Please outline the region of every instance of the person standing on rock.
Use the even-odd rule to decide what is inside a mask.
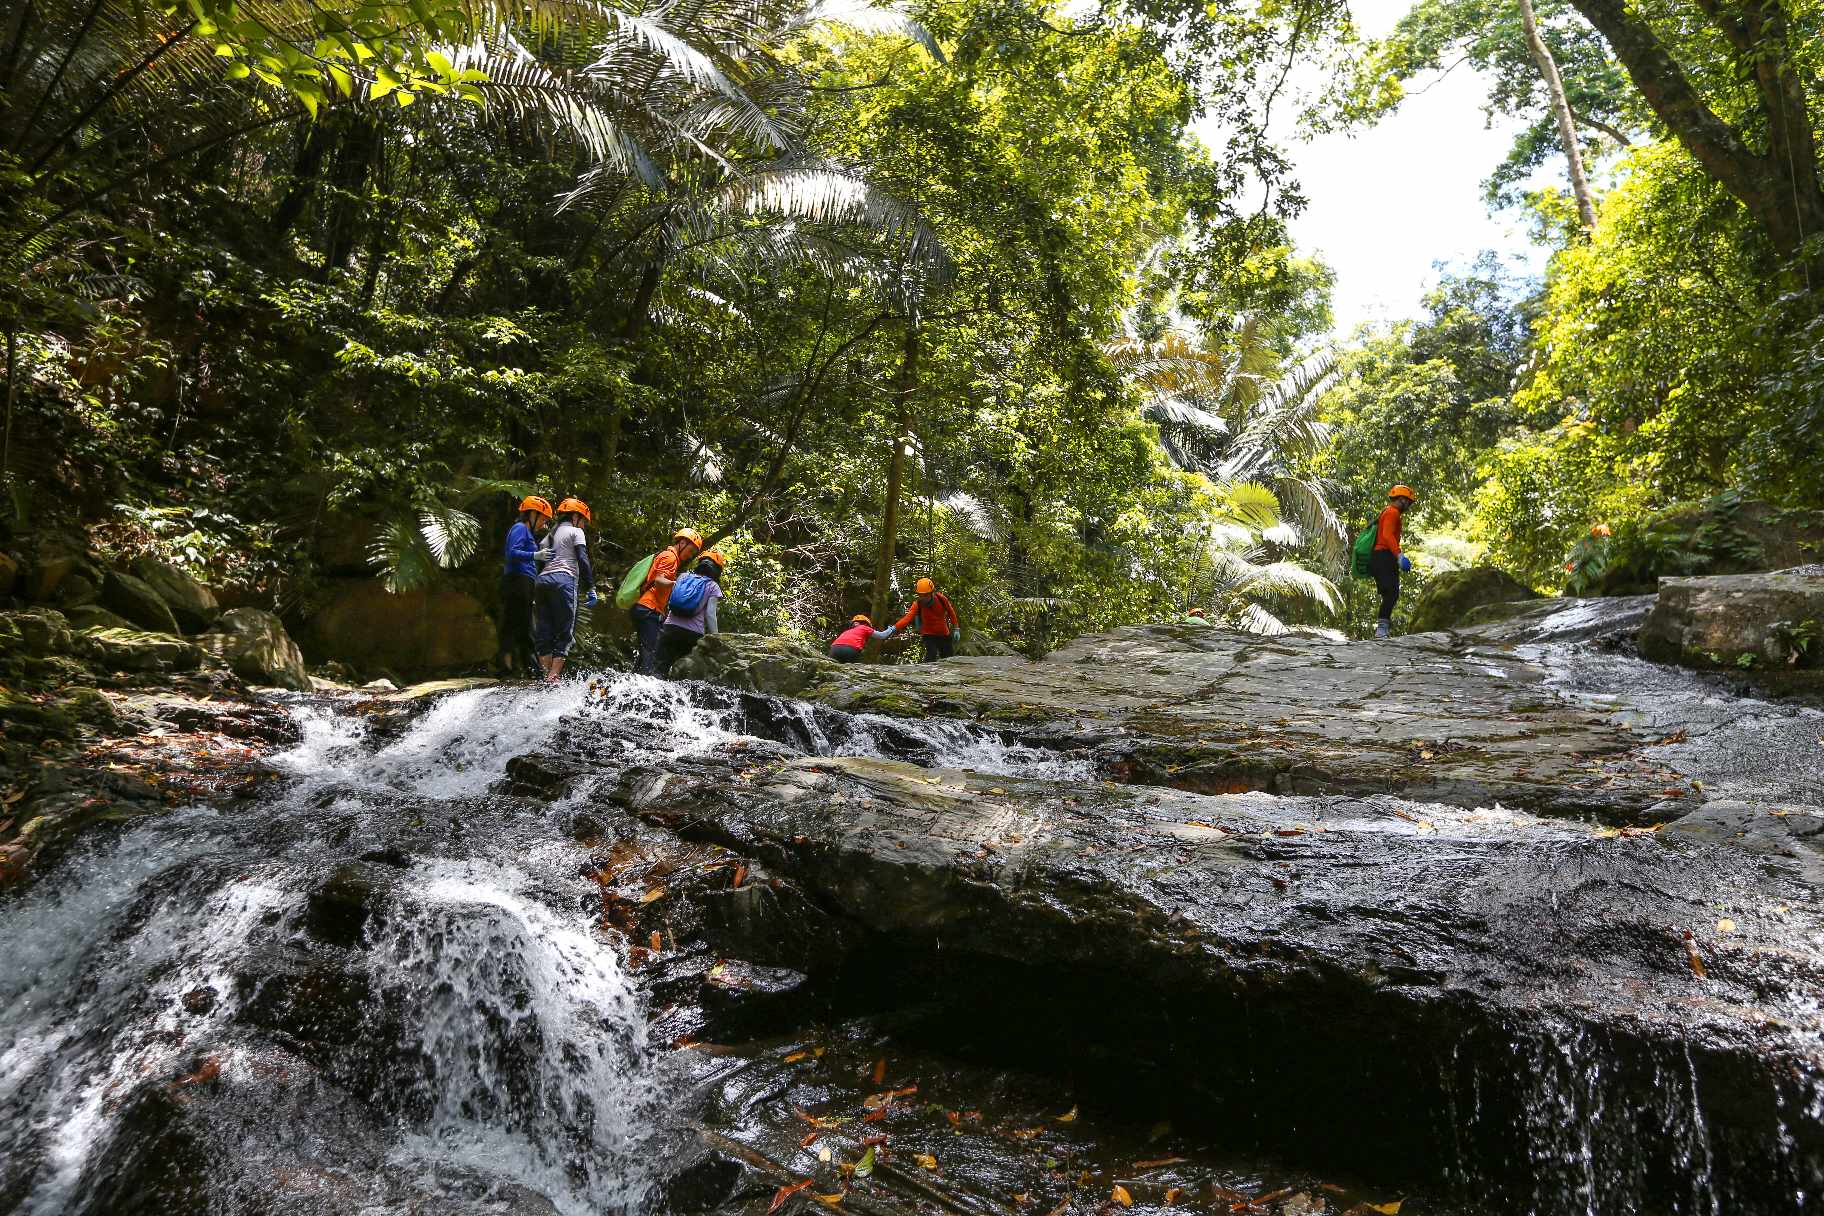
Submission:
[[[630,612],[639,643],[636,672],[655,677],[659,671],[660,640],[671,594],[679,575],[703,547],[703,537],[694,529],[686,527],[673,532],[673,544],[655,554],[642,587],[642,593]]]
[[[724,594],[720,583],[726,560],[718,550],[711,549],[699,558],[692,572],[679,577],[674,585],[661,631],[658,661],[659,673],[665,678],[671,678],[672,665],[692,651],[705,635],[718,633],[717,604]]]
[[[865,614],[857,614],[850,618],[850,624],[831,642],[828,653],[830,658],[840,663],[852,663],[860,660],[869,641],[882,641],[893,637],[898,631],[898,626],[891,625],[883,630],[875,630],[870,617]]]
[[[543,672],[536,659],[533,633],[534,585],[539,538],[551,527],[553,512],[548,500],[537,496],[526,496],[519,505],[518,518],[508,531],[505,544],[503,570],[500,583],[501,627],[495,665],[504,666],[510,677],[538,678]]]
[[[1383,639],[1390,637],[1393,611],[1399,597],[1401,572],[1411,570],[1411,561],[1401,553],[1401,533],[1404,513],[1416,504],[1416,493],[1406,484],[1395,484],[1389,492],[1389,504],[1378,516],[1369,569],[1380,595],[1380,603],[1374,638]]]
[[[917,580],[915,587],[915,601],[892,629],[903,632],[917,617],[923,648],[921,662],[930,662],[953,656],[956,643],[960,640],[960,621],[950,599],[936,589],[932,579],[925,577]]]
[[[593,605],[597,600],[584,525],[592,520],[588,505],[580,499],[566,498],[557,507],[558,524],[549,537],[547,560],[535,583],[536,624],[535,647],[547,683],[557,683],[573,643],[580,588],[587,588],[585,605]]]

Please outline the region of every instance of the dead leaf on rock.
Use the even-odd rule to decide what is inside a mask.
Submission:
[[[730,885],[731,889],[738,888],[741,886],[748,872],[747,867],[743,864],[738,864],[734,872]]]
[[[770,1216],[780,1210],[793,1194],[806,1189],[812,1184],[812,1179],[807,1178],[795,1184],[781,1186],[776,1192],[767,1210]]]
[[[1074,1122],[1078,1116],[1078,1107],[1074,1105],[1068,1112],[1053,1117],[1053,1120],[1060,1123],[1067,1123]]]
[[[205,1059],[194,1072],[183,1077],[176,1083],[180,1085],[196,1085],[209,1083],[217,1079],[221,1072],[221,1065],[218,1058],[213,1056]]]
[[[655,953],[661,952],[662,946],[662,939],[660,931],[655,930],[650,934],[649,945],[651,950]]]
[[[936,1171],[938,1168],[938,1162],[934,1155],[919,1153],[921,1154],[914,1154],[915,1161],[923,1168],[929,1171]]]
[[[1729,918],[1723,918],[1718,921],[1716,925],[1717,932],[1725,934],[1735,932],[1736,928],[1735,922]]]
[[[1694,936],[1688,929],[1683,936],[1683,941],[1691,969],[1698,978],[1702,979],[1707,977],[1707,970],[1697,948]]]
[[[1112,1201],[1124,1207],[1132,1207],[1134,1201],[1132,1196],[1121,1184],[1115,1184],[1112,1188],[1110,1197]]]
[[[640,902],[642,904],[648,904],[660,898],[665,894],[665,890],[660,887],[655,887],[647,890],[642,896]]]
[[[886,1067],[886,1061],[884,1056],[877,1059],[873,1067],[872,1074],[872,1079],[874,1084],[878,1085],[884,1082]]]

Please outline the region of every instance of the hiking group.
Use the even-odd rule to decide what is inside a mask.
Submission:
[[[512,672],[553,683],[559,679],[574,641],[578,611],[599,602],[585,531],[593,520],[587,502],[565,497],[554,510],[545,498],[529,495],[520,502],[517,517],[506,537],[501,585],[502,613],[500,655]],[[633,566],[614,595],[616,606],[628,610],[637,640],[636,672],[669,678],[672,667],[709,634],[716,634],[726,558],[691,527],[675,530],[669,545]],[[828,657],[844,664],[861,660],[869,643],[890,640],[916,624],[925,663],[952,657],[961,638],[960,619],[951,600],[926,576],[915,584],[913,601],[900,619],[878,630],[869,614],[857,613],[829,644]],[[1352,552],[1352,573],[1375,582],[1380,598],[1374,637],[1389,637],[1402,574],[1413,567],[1401,550],[1402,519],[1417,501],[1413,488],[1399,483],[1389,490],[1388,504],[1356,540]],[[1202,608],[1190,608],[1182,619],[1185,624],[1210,625]]]
[[[513,673],[554,683],[559,679],[574,641],[578,611],[599,602],[585,528],[593,521],[587,504],[578,498],[563,498],[554,512],[547,499],[529,495],[522,500],[504,546],[500,657]],[[719,632],[718,615],[726,558],[696,530],[685,526],[672,534],[671,543],[631,568],[615,593],[615,606],[628,610],[637,640],[636,672],[662,678],[707,635]],[[859,659],[868,641],[889,639],[918,621],[925,662],[952,656],[960,635],[960,620],[951,601],[926,577],[916,583],[914,601],[899,622],[877,631],[867,615],[858,613],[830,645],[829,656],[844,663]]]

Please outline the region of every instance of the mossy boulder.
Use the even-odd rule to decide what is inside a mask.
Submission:
[[[180,629],[172,610],[153,586],[137,576],[119,570],[110,570],[105,573],[101,589],[102,602],[105,607],[142,629],[155,633],[178,634]]]
[[[180,627],[187,633],[199,633],[209,628],[222,613],[214,594],[208,588],[175,565],[149,556],[142,556],[133,563],[133,574],[149,586],[168,607]]]
[[[1537,593],[1504,571],[1490,566],[1478,566],[1465,569],[1441,572],[1429,579],[1414,605],[1405,628],[1408,633],[1422,633],[1455,628],[1463,624],[1471,612],[1489,605],[1504,604],[1541,598]]]
[[[46,608],[35,608],[0,614],[0,646],[37,658],[71,653],[74,643],[70,623],[63,613]]]
[[[222,614],[212,630],[196,640],[203,649],[221,659],[241,678],[255,684],[308,692],[312,687],[302,654],[277,617],[263,610],[252,608],[236,608]]]
[[[193,670],[201,665],[203,653],[196,645],[172,633],[116,628],[89,628],[79,633],[80,644],[90,657],[104,666],[121,671],[164,672]]]

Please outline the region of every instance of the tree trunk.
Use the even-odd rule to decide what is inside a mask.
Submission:
[[[895,432],[882,517],[882,535],[876,563],[869,609],[879,628],[888,611],[894,558],[896,554],[900,495],[904,477],[911,399],[917,384],[920,337],[916,321],[908,318],[901,365],[895,379]]]
[[[333,182],[335,193],[331,203],[326,235],[324,279],[347,266],[356,247],[363,216],[370,202],[363,197],[380,144],[380,131],[377,123],[365,117],[355,117],[342,143]]]
[[[1756,152],[1740,131],[1713,112],[1651,27],[1629,8],[1628,0],[1571,0],[1574,6],[1601,32],[1652,110],[1707,173],[1742,203],[1780,256],[1797,258],[1806,239],[1824,233],[1824,187],[1820,187],[1812,129],[1799,71],[1789,57],[1786,15],[1777,0],[1749,0],[1738,10],[1724,11],[1719,0],[1697,0],[1710,21],[1729,42],[1744,76],[1755,81],[1757,108],[1769,134],[1768,151]],[[1813,253],[1800,265],[1808,286],[1824,284],[1824,257]]]
[[[291,185],[275,209],[270,224],[271,232],[275,242],[282,242],[303,212],[315,189],[323,160],[335,138],[337,125],[328,119],[311,124],[300,150],[292,174]]]
[[[1593,201],[1587,179],[1575,123],[1555,59],[1542,37],[1531,0],[1518,0],[1524,28],[1532,56],[1543,79],[1568,161],[1570,181],[1585,232],[1594,230],[1596,220]]]

